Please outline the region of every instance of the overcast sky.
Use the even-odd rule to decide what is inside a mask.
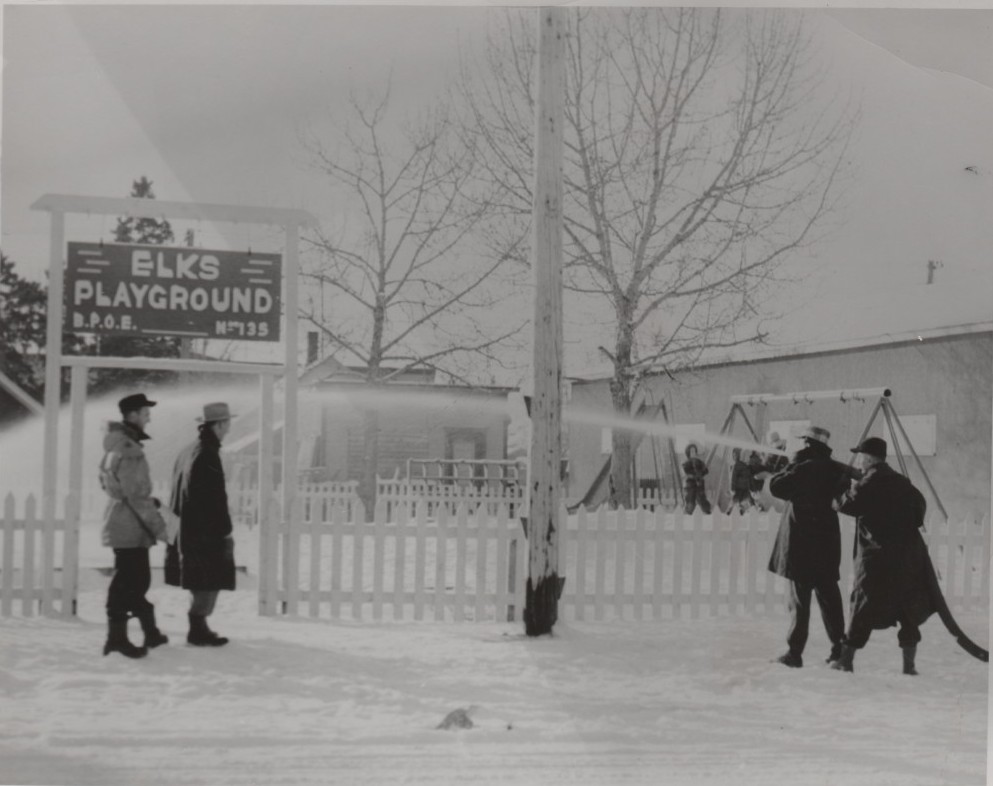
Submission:
[[[28,208],[44,192],[125,197],[135,177],[148,175],[161,199],[305,208],[325,219],[343,209],[313,170],[299,144],[299,132],[340,119],[349,89],[379,88],[392,65],[395,93],[412,113],[431,101],[457,62],[459,46],[474,46],[495,9],[486,7],[160,6],[12,5],[4,8],[1,246],[24,274],[41,279],[47,264],[48,216]],[[993,92],[993,10],[843,10],[812,12],[812,27],[823,32],[839,78],[865,82],[867,100],[864,141],[870,154],[863,166],[892,189],[897,202],[908,197],[907,162],[919,160],[915,150],[887,161],[888,148],[905,137],[909,122],[920,135],[911,142],[930,150],[942,145],[971,157],[977,132],[991,134],[985,125]],[[859,267],[864,259],[913,256],[914,249],[977,265],[973,250],[988,239],[973,230],[972,201],[964,218],[960,206],[947,206],[952,224],[929,224],[942,206],[905,209],[905,226],[852,225],[835,262]],[[242,225],[214,235],[212,227],[197,227],[202,244],[265,247],[266,239],[259,229]],[[67,238],[92,240],[112,235],[114,217],[82,216],[70,220]],[[883,210],[882,187],[861,197],[872,210]],[[925,250],[928,235],[944,235],[950,245]],[[963,166],[986,162],[954,159],[942,163],[960,175]],[[931,69],[966,78],[936,84]],[[929,112],[948,125],[932,128]]]

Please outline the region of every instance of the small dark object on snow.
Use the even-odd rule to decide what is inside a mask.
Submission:
[[[450,730],[454,728],[469,729],[473,728],[474,724],[470,717],[470,713],[475,707],[459,708],[450,712],[435,729],[441,729]]]

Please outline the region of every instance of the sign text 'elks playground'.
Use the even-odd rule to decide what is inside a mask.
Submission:
[[[270,341],[279,341],[281,269],[280,254],[224,251],[146,245],[69,242],[67,257],[66,286],[67,327],[73,332],[111,334],[143,334]]]

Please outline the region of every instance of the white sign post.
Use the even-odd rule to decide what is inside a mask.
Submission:
[[[297,301],[298,237],[301,227],[316,226],[318,220],[306,210],[175,202],[134,198],[114,198],[47,194],[34,203],[32,209],[50,212],[51,222],[45,386],[45,430],[43,459],[42,506],[46,537],[52,536],[58,485],[58,426],[61,368],[66,365],[73,368],[69,493],[66,527],[66,544],[78,543],[78,502],[82,485],[83,413],[86,393],[85,378],[77,368],[135,368],[260,374],[261,382],[260,436],[266,435],[272,411],[272,378],[282,375],[285,381],[282,516],[291,533],[299,524],[296,504],[298,351],[297,329],[298,315]],[[62,345],[65,257],[64,225],[66,213],[160,219],[174,218],[198,221],[283,226],[285,233],[285,265],[283,269],[284,315],[284,364],[244,363],[173,358],[123,358],[92,356],[62,356]],[[260,440],[259,501],[262,549],[269,541],[264,532],[272,524],[266,515],[272,508],[271,434]],[[46,572],[41,613],[53,613],[51,571]],[[65,617],[74,613],[73,606],[63,600],[61,611]],[[74,550],[63,557],[74,568],[78,557]],[[260,613],[271,614],[276,610],[260,603]],[[150,267],[138,267],[153,274],[157,269],[154,257]],[[65,590],[75,599],[75,586]],[[194,265],[188,261],[191,276]],[[263,561],[272,556],[262,553]],[[195,267],[202,271],[200,259]]]

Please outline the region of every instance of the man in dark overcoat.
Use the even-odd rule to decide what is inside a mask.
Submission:
[[[926,502],[905,476],[897,472],[886,463],[887,445],[883,438],[869,437],[853,450],[863,474],[838,500],[836,506],[842,513],[856,517],[853,591],[851,595],[849,626],[840,658],[831,667],[838,670],[852,671],[854,654],[865,645],[872,631],[899,625],[898,642],[903,654],[903,674],[917,675],[915,663],[917,645],[921,639],[919,627],[936,609],[931,596],[928,581],[927,548],[917,529],[923,525]]]
[[[214,610],[219,590],[235,590],[235,568],[233,552],[232,524],[228,507],[224,473],[220,455],[221,442],[229,431],[232,416],[226,403],[218,402],[205,405],[199,428],[199,438],[179,454],[174,468],[171,507],[180,520],[179,534],[174,553],[178,552],[178,564],[166,565],[166,582],[191,591],[187,643],[197,646],[219,646],[227,643],[228,639],[217,634],[208,627],[206,620]]]
[[[787,637],[788,651],[776,661],[791,667],[802,667],[802,654],[808,637],[811,596],[816,596],[826,631],[832,645],[828,663],[840,656],[844,632],[843,605],[839,586],[840,534],[837,512],[831,507],[835,497],[844,490],[848,467],[832,459],[828,431],[817,426],[808,428],[802,436],[805,446],[797,452],[786,468],[771,478],[769,488],[772,495],[789,503],[783,513],[768,567],[770,571],[789,580],[791,622]]]

